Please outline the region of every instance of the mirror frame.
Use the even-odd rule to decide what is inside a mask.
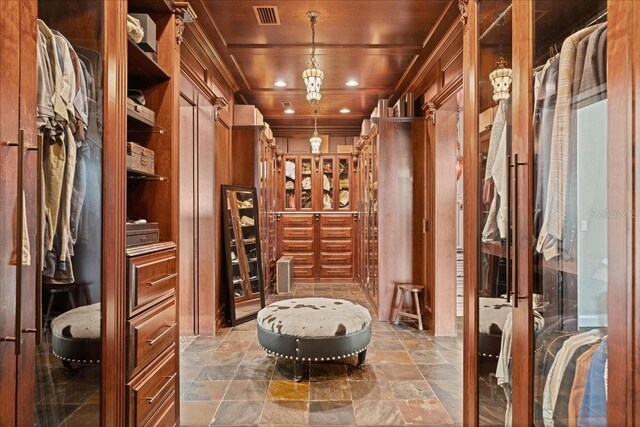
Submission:
[[[257,274],[260,298],[260,309],[264,308],[265,304],[264,285],[262,259],[260,240],[259,207],[256,187],[242,186],[222,185],[223,228],[223,232],[225,248],[225,276],[227,284],[227,308],[228,322],[233,326],[255,319],[259,310],[243,317],[237,318],[236,302],[234,297],[233,270],[231,255],[231,242],[230,229],[233,228],[237,240],[238,233],[236,229],[237,225],[230,222],[228,200],[228,196],[231,192],[235,193],[240,192],[250,193],[253,200],[252,212],[254,221],[256,244]],[[245,254],[242,261],[240,254],[240,250],[236,250],[239,262],[245,262],[248,268],[248,261]]]

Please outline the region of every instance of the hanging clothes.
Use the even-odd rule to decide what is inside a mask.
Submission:
[[[571,145],[572,89],[577,47],[581,40],[589,36],[597,28],[589,27],[572,35],[565,40],[562,47],[559,61],[558,84],[556,105],[551,142],[551,151],[549,171],[549,179],[544,218],[537,244],[537,251],[543,254],[545,259],[549,260],[561,254],[562,250],[560,245],[565,235],[565,218],[567,207],[567,203]]]
[[[508,231],[508,211],[509,205],[508,196],[509,190],[507,156],[507,117],[509,104],[509,100],[500,100],[494,121],[491,131],[485,176],[485,185],[493,184],[495,188],[495,193],[491,203],[490,209],[482,234],[482,239],[484,242],[495,241],[506,238]]]

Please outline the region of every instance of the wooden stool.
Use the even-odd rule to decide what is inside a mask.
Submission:
[[[423,292],[423,287],[411,284],[398,284],[398,294],[395,322],[396,326],[400,321],[400,317],[407,317],[418,321],[418,329],[423,331],[423,325],[418,294]],[[405,293],[412,293],[416,312],[416,313],[406,311],[402,311],[405,297]]]

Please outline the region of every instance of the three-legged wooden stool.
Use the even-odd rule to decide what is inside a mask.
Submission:
[[[400,317],[407,317],[418,321],[418,329],[423,331],[423,325],[418,294],[423,291],[423,287],[411,284],[399,284],[397,292],[398,292],[395,322],[396,326],[400,321]],[[405,294],[407,292],[413,295],[413,299],[415,307],[415,313],[404,311],[402,312],[405,298]]]

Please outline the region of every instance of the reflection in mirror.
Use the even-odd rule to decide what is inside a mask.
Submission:
[[[264,305],[264,289],[261,264],[258,212],[257,195],[256,189],[251,187],[229,186],[223,186],[224,198],[224,234],[226,250],[226,272],[228,287],[227,304],[229,322],[234,325],[253,319]]]

